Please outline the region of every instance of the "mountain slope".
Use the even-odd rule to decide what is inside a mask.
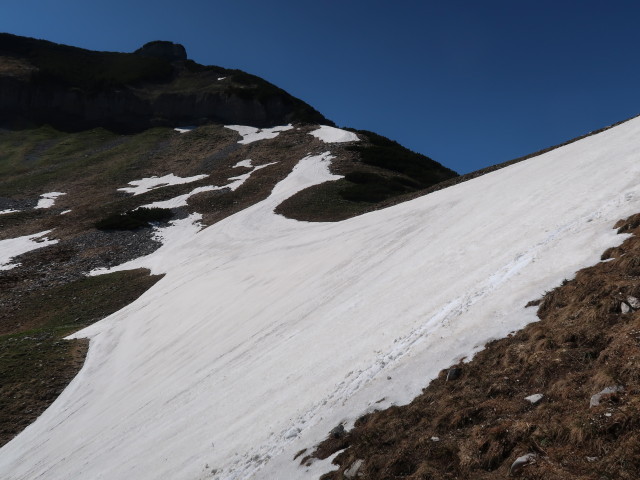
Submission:
[[[303,468],[292,458],[300,449],[312,447],[341,421],[348,425],[367,410],[410,401],[441,369],[536,319],[533,311],[522,307],[580,268],[598,260],[601,251],[622,241],[610,228],[617,218],[640,211],[637,156],[640,121],[635,119],[610,130],[512,166],[394,207],[335,223],[309,223],[286,219],[272,212],[282,202],[308,186],[335,179],[328,171],[333,146],[299,158],[296,166],[263,200],[198,232],[182,232],[146,258],[135,261],[166,275],[134,303],[74,336],[92,338],[85,367],[52,406],[31,426],[0,450],[0,471],[5,478],[129,478],[313,478],[333,467],[318,462]]]
[[[166,42],[151,42],[134,53],[98,52],[2,33],[0,37],[0,125],[12,128],[47,124],[63,130],[77,131],[100,127],[127,133],[137,132],[157,126],[199,125],[209,123],[243,124],[264,127],[284,124],[289,122],[332,123],[309,105],[260,78],[241,71],[212,66],[203,66],[174,53],[184,47]]]

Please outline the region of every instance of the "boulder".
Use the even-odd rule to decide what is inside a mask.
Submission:
[[[519,473],[524,467],[535,462],[538,456],[534,453],[529,453],[517,458],[513,463],[510,468],[510,473],[515,475]]]
[[[624,386],[613,386],[607,387],[598,393],[593,395],[590,400],[590,408],[594,407],[599,405],[602,398],[604,396],[624,391]]]

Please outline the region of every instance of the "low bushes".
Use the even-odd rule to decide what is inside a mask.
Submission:
[[[172,216],[171,209],[155,208],[146,208],[143,207],[128,211],[122,214],[112,214],[95,223],[95,227],[100,230],[131,230],[148,226],[149,222],[160,222],[169,220]]]

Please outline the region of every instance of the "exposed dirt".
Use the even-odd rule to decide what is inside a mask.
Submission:
[[[360,418],[350,432],[335,430],[303,463],[328,456],[343,449],[333,461],[340,469],[322,476],[322,480],[350,478],[383,479],[495,479],[516,476],[525,479],[640,479],[640,368],[640,291],[640,218],[639,214],[618,223],[619,232],[635,234],[618,247],[607,250],[603,255],[603,262],[580,271],[575,276],[528,306],[539,304],[539,321],[504,339],[492,342],[469,362],[456,365],[444,371],[410,404],[375,412]],[[532,461],[511,469],[516,459],[528,454]],[[610,387],[609,392],[601,396],[599,405],[591,406],[593,396]],[[536,394],[543,394],[541,401],[532,403],[524,398]],[[356,460],[363,460],[352,477]]]

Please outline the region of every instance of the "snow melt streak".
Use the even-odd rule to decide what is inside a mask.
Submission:
[[[416,200],[339,223],[327,224],[296,222],[272,214],[279,202],[308,185],[331,179],[326,167],[330,155],[304,158],[268,199],[174,244],[152,260],[168,274],[133,304],[78,334],[93,338],[85,367],[49,410],[0,452],[0,476],[13,479],[42,478],[236,479],[315,478],[325,462],[306,472],[292,458],[299,449],[311,447],[340,421],[351,422],[384,396],[378,408],[412,399],[438,371],[462,356],[469,356],[491,338],[501,337],[535,319],[535,312],[522,306],[580,268],[596,261],[602,250],[625,239],[610,228],[614,221],[639,210],[639,181],[640,119],[540,156]]]

